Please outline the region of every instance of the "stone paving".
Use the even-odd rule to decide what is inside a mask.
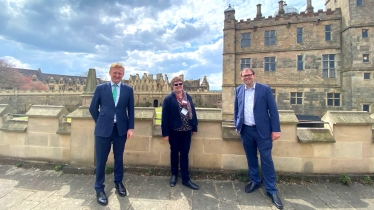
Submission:
[[[248,194],[243,191],[246,184],[241,182],[231,181],[199,180],[194,181],[200,186],[200,190],[194,191],[182,185],[179,179],[175,188],[169,187],[168,183],[169,177],[126,175],[125,184],[128,191],[128,196],[120,197],[116,195],[112,179],[113,175],[107,175],[105,192],[109,198],[109,206],[103,207],[97,204],[93,187],[94,175],[83,175],[65,174],[53,171],[41,171],[37,169],[24,169],[13,166],[0,165],[0,209],[62,209],[66,210],[75,209],[108,209],[149,210],[154,209],[169,210],[199,209],[203,210],[214,209],[231,210],[240,209],[244,210],[251,209],[276,209],[266,195],[263,187],[253,193]],[[313,209],[374,209],[374,187],[355,183],[351,187],[332,183],[318,183],[305,185],[291,184],[278,184],[279,194],[286,209],[308,210]]]

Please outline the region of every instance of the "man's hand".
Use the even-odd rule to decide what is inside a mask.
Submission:
[[[281,132],[272,132],[271,135],[272,141],[278,140],[279,139],[281,134],[279,133]]]
[[[196,135],[198,133],[196,132],[192,132],[192,135]]]
[[[131,138],[133,134],[133,130],[131,129],[130,128],[127,132],[127,139],[130,139]]]
[[[161,138],[165,141],[168,141],[169,139],[169,137],[168,136],[164,136]]]

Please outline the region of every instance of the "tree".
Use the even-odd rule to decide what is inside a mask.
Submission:
[[[4,89],[9,90],[9,89],[28,90],[48,90],[48,86],[43,83],[44,82],[36,81],[32,81],[32,79],[31,78],[20,73],[17,69],[10,65],[5,61],[1,59],[0,60],[0,89]]]

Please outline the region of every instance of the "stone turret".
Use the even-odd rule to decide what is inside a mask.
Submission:
[[[98,83],[97,84],[96,70],[92,68],[90,68],[87,77],[87,81],[85,86],[84,91],[82,95],[82,105],[83,107],[87,107],[90,105],[94,91]]]
[[[307,0],[307,7],[305,12],[308,13],[313,13],[314,11],[314,7],[312,5],[312,0]]]

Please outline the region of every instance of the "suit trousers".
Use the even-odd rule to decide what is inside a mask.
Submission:
[[[105,172],[105,168],[109,153],[113,144],[114,164],[114,183],[118,184],[122,182],[123,178],[123,156],[127,135],[122,136],[118,136],[117,124],[114,124],[112,133],[110,137],[105,137],[95,136],[95,142],[96,164],[96,179],[94,187],[97,192],[104,191]]]
[[[191,142],[192,131],[177,131],[170,129],[169,132],[170,155],[171,173],[173,175],[178,175],[178,169],[179,169],[178,165],[180,164],[181,176],[183,182],[186,182],[190,180],[189,171],[189,158],[188,158]]]
[[[257,153],[257,149],[260,154],[262,174],[263,175],[265,188],[269,193],[273,194],[277,193],[276,182],[276,175],[271,153],[273,143],[271,138],[261,138],[257,130],[256,126],[252,127],[243,124],[241,132],[241,140],[246,154],[249,171],[248,173],[251,180],[254,184],[261,184],[261,178],[259,172],[259,167]]]

